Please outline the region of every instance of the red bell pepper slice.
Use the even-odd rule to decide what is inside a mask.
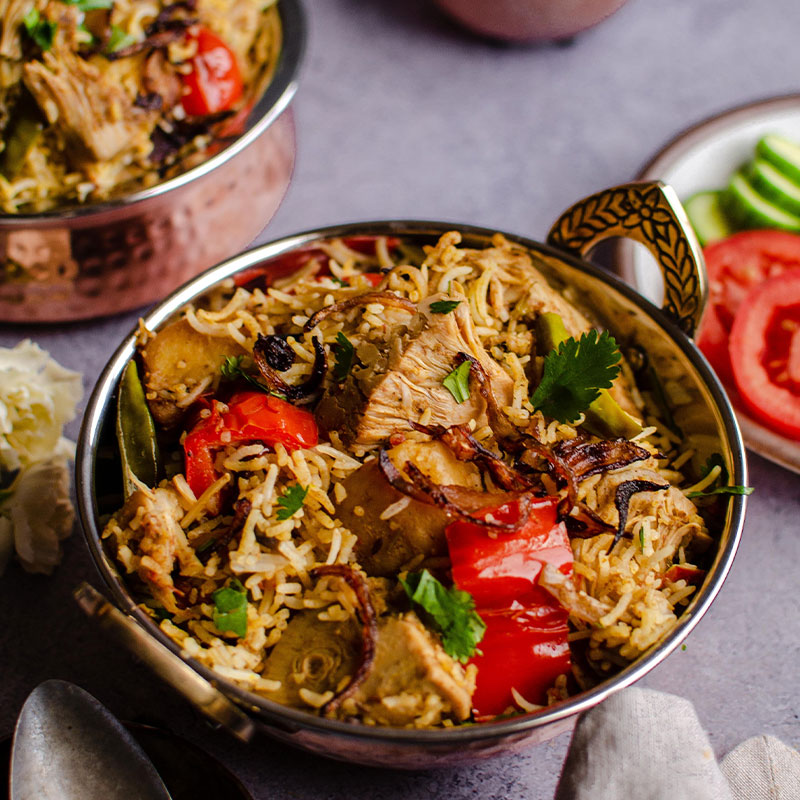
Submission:
[[[244,270],[232,276],[236,285],[246,287],[263,277],[268,287],[272,281],[291,275],[312,260],[318,261],[320,268],[318,275],[321,277],[330,275],[328,268],[329,255],[320,248],[312,246],[286,252],[255,266]],[[376,243],[379,237],[362,235],[342,238],[343,243],[351,249],[368,256],[376,256]],[[383,278],[383,273],[363,273],[370,283],[377,285]],[[390,251],[396,248],[401,241],[395,237],[386,237],[386,244]]]
[[[668,581],[674,583],[680,580],[685,580],[687,584],[701,585],[704,579],[706,574],[705,570],[681,565],[674,565],[667,570],[663,577]]]
[[[214,467],[215,451],[228,444],[249,441],[260,441],[269,447],[281,442],[288,450],[302,449],[316,446],[318,439],[318,429],[312,414],[281,399],[258,391],[236,393],[228,403],[228,411],[221,412],[218,404],[214,403],[211,415],[200,420],[185,438],[184,443],[186,480],[197,498],[220,476]]]
[[[545,705],[547,692],[558,676],[569,672],[568,613],[552,596],[538,585],[538,578],[546,562],[567,574],[571,573],[573,556],[564,524],[557,522],[557,497],[534,498],[527,507],[528,518],[513,532],[485,527],[461,520],[451,523],[446,530],[455,586],[473,595],[477,611],[488,627],[480,644],[482,653],[471,660],[478,667],[477,684],[472,703],[478,718],[495,716],[514,706],[512,687],[529,702]],[[527,508],[518,497],[501,506],[484,509],[476,515],[484,518],[489,514],[498,522],[517,523]]]
[[[230,109],[243,94],[243,82],[234,53],[223,40],[211,31],[202,27],[188,36],[197,42],[197,53],[189,60],[190,70],[182,76],[184,87],[184,93],[181,99],[184,110],[189,116],[201,116],[216,113]]]

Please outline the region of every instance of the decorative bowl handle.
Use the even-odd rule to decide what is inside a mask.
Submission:
[[[698,326],[707,296],[707,280],[702,250],[685,212],[673,188],[659,181],[644,181],[625,184],[596,193],[574,204],[561,215],[549,232],[547,242],[553,246],[583,258],[601,240],[618,236],[630,238],[646,246],[656,259],[662,272],[665,288],[663,309],[690,338]]]
[[[253,721],[228,698],[162,644],[153,638],[136,622],[113,606],[98,592],[84,581],[73,593],[81,609],[126,648],[143,661],[160,677],[173,687],[206,716],[223,726],[239,739],[246,742],[252,738],[255,728]]]

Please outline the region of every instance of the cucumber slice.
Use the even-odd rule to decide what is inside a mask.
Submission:
[[[800,232],[800,216],[789,213],[776,205],[755,190],[744,174],[740,171],[735,174],[722,198],[723,206],[735,223],[743,228],[775,228],[795,232]]]
[[[769,162],[786,177],[796,183],[800,184],[800,146],[796,143],[774,134],[770,134],[763,137],[756,145],[756,154]]]
[[[703,191],[695,194],[686,200],[684,206],[692,226],[702,246],[729,236],[735,231],[735,227],[725,212],[722,205],[722,191]]]
[[[800,185],[789,179],[769,162],[761,158],[755,158],[748,168],[748,176],[753,187],[761,194],[787,212],[800,216]]]

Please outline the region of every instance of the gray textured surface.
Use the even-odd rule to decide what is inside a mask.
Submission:
[[[391,217],[435,218],[484,225],[541,238],[560,211],[582,196],[630,178],[662,143],[691,123],[742,102],[798,90],[800,10],[796,0],[632,0],[619,13],[566,47],[507,47],[479,40],[455,28],[424,0],[307,0],[311,28],[308,56],[295,106],[299,152],[294,180],[284,204],[261,240],[336,222]],[[329,763],[265,741],[246,748],[211,730],[131,658],[117,651],[80,616],[69,595],[79,579],[98,580],[79,534],[66,542],[66,558],[53,579],[30,577],[13,565],[0,581],[0,735],[7,735],[27,693],[43,679],[58,677],[80,684],[121,717],[159,720],[208,749],[236,771],[260,800],[268,798],[551,798],[568,742],[566,735],[524,754],[461,769],[422,774],[384,772]],[[749,736],[766,732],[800,746],[798,667],[800,660],[800,606],[796,572],[800,557],[800,477],[751,456],[752,495],[742,546],[729,578],[711,611],[689,638],[685,652],[678,651],[648,677],[646,684],[693,700],[719,756]],[[84,373],[87,393],[119,338],[133,326],[135,314],[94,323],[54,328],[0,328],[0,345],[11,345],[29,335],[63,363]]]

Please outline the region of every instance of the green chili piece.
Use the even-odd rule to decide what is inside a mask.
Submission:
[[[155,486],[160,472],[159,453],[154,422],[146,402],[143,386],[139,378],[135,361],[131,360],[124,370],[119,388],[117,407],[117,421],[116,428],[123,469],[123,477],[126,498],[132,494],[137,488],[134,478],[148,486]]]

